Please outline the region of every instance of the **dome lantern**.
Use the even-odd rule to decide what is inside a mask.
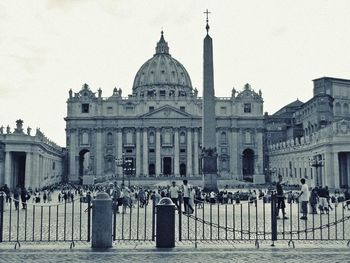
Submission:
[[[165,41],[163,33],[163,29],[161,32],[161,37],[158,43],[157,42],[156,50],[156,54],[169,54],[169,50],[168,43]]]

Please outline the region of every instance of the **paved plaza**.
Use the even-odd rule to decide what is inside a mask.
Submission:
[[[156,249],[154,243],[150,243],[141,245],[123,244],[115,244],[113,248],[105,251],[92,251],[87,243],[78,244],[73,250],[64,245],[50,245],[46,244],[32,245],[26,245],[17,250],[14,249],[8,245],[0,245],[0,262],[61,262],[65,262],[69,261],[76,262],[166,262],[170,263],[175,262],[239,262],[342,262],[349,262],[350,258],[350,248],[343,243],[321,245],[320,247],[316,244],[309,246],[302,243],[294,249],[289,247],[284,243],[280,243],[274,248],[269,247],[268,243],[264,244],[260,249],[255,249],[253,244],[230,244],[218,245],[213,244],[209,245],[200,243],[196,249],[193,245],[185,244],[177,244],[177,247],[173,249]]]

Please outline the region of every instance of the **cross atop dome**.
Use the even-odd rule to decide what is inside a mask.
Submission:
[[[156,50],[156,54],[169,54],[169,49],[168,44],[165,40],[164,37],[163,33],[164,35],[163,29],[161,32],[161,37],[158,43],[157,42]]]
[[[210,27],[209,24],[209,14],[212,13],[208,11],[208,9],[203,13],[206,14],[206,25],[207,35],[209,32]]]

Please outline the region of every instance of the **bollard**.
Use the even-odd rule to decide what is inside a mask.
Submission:
[[[175,247],[175,205],[170,198],[166,197],[161,199],[156,207],[157,211],[156,224],[156,248],[171,248]]]
[[[112,247],[112,201],[108,194],[104,192],[98,192],[95,198],[92,202],[92,248],[98,248],[103,249]]]

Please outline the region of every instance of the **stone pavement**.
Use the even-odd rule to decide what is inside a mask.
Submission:
[[[0,244],[0,262],[36,262],[95,262],[165,262],[169,263],[176,262],[189,262],[193,263],[198,262],[214,262],[218,263],[223,262],[293,262],[350,262],[350,249],[345,242],[323,242],[319,243],[301,242],[296,242],[296,248],[292,248],[288,247],[287,242],[278,242],[275,247],[270,247],[270,242],[261,243],[259,249],[255,248],[254,243],[250,242],[246,243],[198,243],[196,249],[194,243],[177,243],[176,248],[172,249],[156,249],[154,242],[136,243],[115,243],[113,248],[103,251],[95,251],[91,249],[89,243],[80,242],[76,244],[75,248],[69,250],[69,243],[58,243],[22,244],[20,249],[14,250],[13,244]]]

